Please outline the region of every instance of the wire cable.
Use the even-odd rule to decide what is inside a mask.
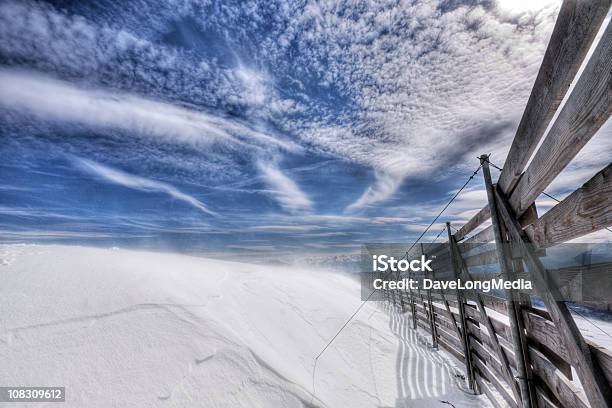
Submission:
[[[553,200],[558,203],[561,203],[561,200],[553,196],[545,191],[542,191],[542,195],[543,195]],[[488,164],[497,169],[502,172],[502,169],[493,163],[489,160],[489,155],[485,160]],[[612,232],[612,230],[608,227],[604,227],[607,231]],[[579,214],[577,215],[585,218],[587,217],[585,217]]]
[[[607,336],[612,339],[612,336],[589,319],[577,310],[575,309],[577,308],[571,308],[571,311],[576,313],[577,314],[589,323],[595,327]]]
[[[353,319],[359,312],[376,291],[376,289],[374,289],[359,306],[328,342],[315,358],[314,362],[312,378],[312,386],[313,390],[312,395],[313,400],[316,393],[315,386],[315,377],[318,360],[333,342]],[[414,247],[425,235],[436,222],[439,218],[466,187],[476,175],[482,167],[480,164],[477,169],[472,174],[463,185],[446,204],[438,214],[427,227],[423,232],[406,252],[404,256],[400,260],[407,258],[409,253]],[[443,230],[438,234],[438,238],[441,235],[444,230]],[[382,278],[386,278],[390,272],[389,272]]]
[[[482,167],[480,164],[477,169],[473,173],[459,190],[455,194],[444,207],[429,225],[417,239],[413,244],[407,251],[409,253],[412,248],[418,243],[444,212],[451,204],[457,197],[467,186],[470,182],[476,175]]]
[[[607,336],[612,339],[612,336],[580,312],[574,308],[570,309],[577,314],[590,324]],[[543,195],[553,200],[558,203],[562,201],[545,191],[542,191],[542,195]],[[502,169],[493,163],[489,159],[487,155],[486,162],[492,166],[502,172]],[[612,232],[612,229],[607,227],[603,227],[610,232]]]

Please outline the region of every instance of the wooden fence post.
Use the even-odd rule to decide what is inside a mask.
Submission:
[[[612,390],[597,359],[585,341],[572,316],[565,302],[559,300],[561,296],[555,283],[549,278],[545,267],[529,245],[531,242],[520,226],[511,207],[503,193],[495,189],[496,200],[499,204],[499,209],[512,240],[518,245],[522,256],[530,272],[536,290],[546,306],[551,318],[558,330],[562,341],[567,349],[571,362],[575,367],[589,402],[593,408],[603,408],[612,406]]]
[[[496,334],[495,329],[489,317],[486,312],[484,302],[479,292],[475,290],[473,292],[475,301],[476,301],[481,320],[485,325],[490,339],[500,361],[507,381],[511,389],[515,399],[520,402],[520,391],[517,384],[514,380],[508,359],[506,354],[502,347]],[[474,280],[470,273],[466,264],[454,239],[450,242],[454,247],[456,258],[459,264],[460,270],[468,280],[472,281]]]
[[[414,295],[412,288],[409,285],[410,303],[410,307],[412,316],[413,324],[413,329],[416,330],[417,328],[417,324],[416,309]],[[409,282],[412,278],[412,276],[410,272],[409,271],[408,276]]]
[[[459,312],[461,328],[461,339],[463,344],[467,377],[470,390],[475,390],[474,374],[474,370],[469,342],[469,338],[467,330],[467,325],[464,308],[464,300],[462,295],[457,288],[456,293]],[[458,280],[459,276],[458,267],[456,257],[454,254],[454,247],[452,243],[453,238],[450,227],[450,222],[446,222],[449,242],[449,247],[452,269],[454,274],[454,278]],[[449,313],[453,316],[449,308]]]
[[[512,342],[518,373],[517,379],[519,384],[521,404],[523,408],[531,408],[531,403],[525,361],[525,356],[526,350],[524,350],[518,321],[517,312],[514,301],[515,297],[514,291],[510,289],[506,291],[506,300],[509,319],[512,336]],[[480,162],[482,166],[484,179],[486,187],[489,206],[494,233],[495,242],[495,246],[502,277],[506,280],[512,279],[508,262],[509,258],[507,248],[504,247],[505,243],[502,235],[501,222],[497,209],[494,189],[491,177],[487,155],[480,156]]]
[[[438,340],[436,322],[434,309],[432,299],[431,293],[431,289],[427,289],[428,307],[428,313],[430,317],[430,322],[432,338],[432,347],[438,350]],[[420,254],[424,255],[423,245],[421,242],[420,247]],[[425,271],[424,273],[424,277],[426,277]]]

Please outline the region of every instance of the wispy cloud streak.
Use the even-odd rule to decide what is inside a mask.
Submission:
[[[216,216],[217,214],[209,209],[199,200],[194,197],[180,191],[172,185],[162,182],[134,175],[103,165],[90,160],[80,158],[75,160],[75,162],[79,168],[89,173],[102,178],[107,181],[129,188],[141,191],[163,193],[168,195],[177,200],[182,201],[198,209],[207,214]]]
[[[31,72],[0,69],[0,105],[8,109],[27,112],[46,119],[65,121],[90,126],[112,128],[133,132],[141,136],[150,136],[197,145],[204,145],[216,142],[237,146],[256,148],[270,145],[287,150],[297,150],[298,146],[291,142],[279,140],[269,135],[252,129],[243,123],[202,111],[191,110],[184,107],[124,93],[112,92],[104,90],[79,88],[73,84]]]
[[[312,207],[312,203],[310,199],[299,187],[294,181],[287,176],[277,167],[271,164],[259,162],[258,167],[264,182],[270,190],[270,194],[276,199],[283,209],[292,213],[309,212]]]

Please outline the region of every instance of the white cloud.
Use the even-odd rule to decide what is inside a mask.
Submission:
[[[302,225],[259,225],[261,226],[256,226],[249,228],[253,230],[261,232],[278,233],[309,232],[313,230],[318,229],[316,226]]]
[[[253,127],[268,120],[283,133],[296,138],[310,149],[372,168],[377,178],[347,210],[354,211],[375,205],[393,196],[404,179],[411,177],[446,177],[475,168],[478,154],[492,152],[494,161],[501,165],[540,65],[560,2],[552,0],[507,0],[465,4],[436,0],[342,3],[307,1],[304,6],[274,0],[227,7],[224,13],[202,15],[186,6],[178,14],[192,18],[211,31],[221,27],[228,44],[227,53],[236,57],[238,64],[224,66],[215,58],[186,52],[180,47],[164,46],[151,31],[167,29],[178,5],[155,5],[161,11],[147,15],[143,25],[128,11],[112,26],[34,3],[7,2],[0,7],[0,52],[15,60],[32,61],[32,67],[95,83],[111,83],[118,89],[133,89],[132,94],[79,88],[71,84],[22,73],[2,71],[0,104],[55,119],[91,125],[118,127],[145,135],[198,144],[212,141],[258,147],[269,143],[290,150],[296,145]],[[311,200],[295,183],[274,166],[266,165],[259,169],[272,195],[288,212],[304,212],[312,208]],[[246,107],[250,125],[157,100],[161,88],[167,98],[192,101],[193,105],[226,107],[235,104]],[[474,195],[472,202],[458,200],[448,212],[464,217],[487,201]],[[275,23],[260,36],[261,11],[267,8],[275,10]],[[415,207],[408,215],[438,211],[437,204]],[[234,45],[251,41],[257,45],[244,56]],[[572,184],[589,173],[576,168]],[[249,26],[231,26],[240,20],[249,21]],[[560,188],[561,178],[551,187]]]
[[[356,112],[340,105],[328,108],[308,107],[319,114],[314,120],[295,121],[290,124],[302,139],[322,150],[371,167],[378,173],[377,181],[348,209],[356,209],[391,197],[404,178],[446,172],[477,164],[475,157],[484,152],[494,152],[497,157],[504,157],[538,71],[560,2],[546,1],[535,8],[530,4],[509,9],[508,2],[500,5],[449,5],[435,0],[360,3],[353,6],[344,3],[341,13],[333,3],[322,3],[305,9],[291,20],[281,43],[299,49],[299,61],[325,79],[320,82],[329,84],[356,107]],[[400,180],[393,182],[381,174],[392,174]]]
[[[122,171],[108,167],[90,160],[80,158],[75,160],[77,166],[91,174],[98,176],[110,182],[129,188],[142,191],[163,193],[168,195],[175,199],[182,201],[198,209],[207,214],[216,216],[217,214],[209,209],[199,200],[194,197],[180,191],[172,185],[162,182],[126,173]]]
[[[242,123],[201,111],[192,110],[179,106],[123,93],[81,88],[69,83],[30,72],[2,69],[0,73],[0,105],[7,109],[28,112],[46,119],[67,121],[90,126],[115,128],[130,131],[145,137],[157,137],[172,141],[178,141],[195,145],[205,145],[215,142],[254,148],[270,145],[289,150],[296,150],[297,146],[291,142],[279,140],[264,133],[254,130]]]
[[[279,168],[272,164],[259,161],[258,168],[264,182],[270,189],[269,193],[276,199],[283,209],[292,213],[301,213],[310,211],[312,207],[312,203],[308,196],[301,190],[297,184],[283,173]]]
[[[378,171],[376,174],[376,183],[368,187],[359,199],[347,207],[347,211],[353,211],[361,209],[365,207],[385,200],[395,193],[395,192],[403,180],[403,178],[396,174],[388,174]]]

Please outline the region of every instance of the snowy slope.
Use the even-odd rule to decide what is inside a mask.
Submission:
[[[420,342],[401,316],[368,304],[320,359],[314,383],[316,394],[313,398],[313,359],[360,302],[358,283],[348,276],[326,272],[236,263],[179,255],[119,250],[61,246],[0,246],[0,385],[66,386],[66,407],[274,407],[325,406],[333,407],[420,406],[460,406],[489,405],[484,397],[472,397],[459,390],[455,374],[441,353],[433,352]]]

